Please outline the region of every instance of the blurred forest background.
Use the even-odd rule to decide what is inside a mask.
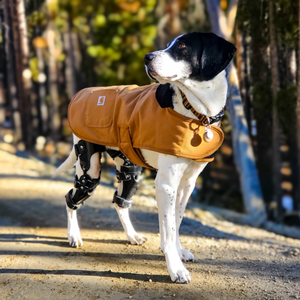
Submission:
[[[71,148],[72,138],[67,119],[67,106],[73,95],[79,90],[88,86],[100,86],[124,84],[145,85],[151,83],[144,70],[143,57],[149,52],[166,47],[167,43],[180,34],[193,31],[214,32],[235,44],[238,50],[231,70],[237,71],[236,95],[228,99],[230,108],[223,122],[223,127],[226,137],[224,143],[215,156],[215,161],[208,166],[199,179],[192,199],[205,204],[233,210],[239,213],[245,213],[246,182],[252,180],[258,173],[258,183],[269,220],[299,226],[300,194],[300,104],[300,93],[298,81],[300,77],[299,56],[299,3],[295,0],[145,0],[138,1],[105,0],[0,0],[0,141],[3,148],[7,143],[15,147],[19,156],[30,154],[57,165],[68,155]],[[236,126],[241,119],[246,125],[242,132],[249,138],[243,141],[254,154],[253,164],[245,169],[238,166],[244,155],[250,155],[236,150],[235,145],[240,144]],[[233,99],[241,99],[242,107],[237,115],[230,113],[238,102]]]

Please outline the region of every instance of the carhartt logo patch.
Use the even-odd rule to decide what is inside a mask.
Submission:
[[[99,96],[97,106],[103,106],[105,103],[106,96]]]

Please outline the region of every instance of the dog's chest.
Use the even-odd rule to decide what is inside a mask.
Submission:
[[[158,159],[159,153],[154,151],[144,149],[140,149],[141,152],[143,157],[147,164],[151,166],[154,169],[158,169]]]

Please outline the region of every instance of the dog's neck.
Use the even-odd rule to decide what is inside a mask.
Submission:
[[[186,116],[196,119],[195,115],[191,111],[186,109],[183,104],[181,95],[180,90],[185,94],[188,100],[195,110],[200,113],[207,116],[214,116],[218,114],[222,109],[225,106],[227,93],[227,82],[224,70],[213,79],[209,81],[197,82],[189,79],[185,79],[171,83],[175,91],[175,97],[173,97],[173,102],[174,110],[179,113]]]

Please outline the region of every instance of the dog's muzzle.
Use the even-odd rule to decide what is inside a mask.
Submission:
[[[144,60],[146,72],[147,74],[150,78],[151,79],[156,81],[156,78],[154,77],[156,73],[152,70],[150,65],[155,56],[153,53],[149,53],[144,56]]]
[[[153,59],[154,59],[155,55],[153,53],[149,53],[144,56],[144,60],[145,66],[148,66]]]

